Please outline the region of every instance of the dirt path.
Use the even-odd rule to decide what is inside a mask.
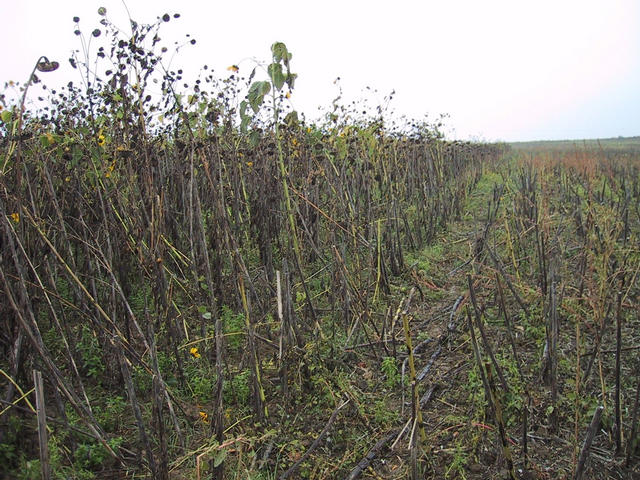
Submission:
[[[485,225],[487,206],[495,184],[500,182],[500,176],[490,172],[485,174],[468,199],[463,217],[451,223],[446,231],[441,232],[437,241],[416,254],[407,254],[411,280],[416,289],[415,296],[409,309],[417,375],[417,388],[421,406],[428,450],[417,462],[427,467],[422,475],[426,478],[492,478],[500,473],[501,468],[496,468],[496,459],[480,449],[481,457],[475,458],[479,443],[494,436],[492,427],[479,418],[478,404],[483,398],[483,390],[477,390],[478,384],[468,387],[474,364],[464,312],[468,299],[467,275],[472,273],[478,246]],[[363,478],[406,478],[411,468],[411,457],[408,453],[411,417],[411,390],[407,388],[396,407],[402,412],[403,424],[380,437],[388,446],[381,455],[379,442],[370,449],[369,457],[378,456],[368,462],[370,477],[364,474]],[[407,360],[403,364],[404,375],[408,376]]]

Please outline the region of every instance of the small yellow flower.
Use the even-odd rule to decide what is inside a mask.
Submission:
[[[192,347],[190,350],[190,354],[195,358],[200,358],[201,356],[201,355],[196,347]]]
[[[20,220],[20,214],[17,212],[13,212],[15,213],[10,214],[10,216],[13,222],[17,224]]]
[[[236,65],[232,65],[228,67],[227,70],[233,72],[237,72],[239,71],[239,67]]]
[[[115,160],[113,160],[109,166],[108,169],[107,176],[110,176],[111,172],[113,172],[115,168]]]
[[[253,161],[249,161],[247,163],[246,161],[246,165],[249,167],[252,167],[254,163]]]
[[[286,98],[289,99],[291,98],[291,92],[287,92],[285,95]]]
[[[200,417],[204,424],[205,423],[209,423],[208,416],[207,412],[201,411],[199,413]]]
[[[106,140],[104,135],[100,134],[97,138],[97,145],[101,147],[105,145]]]

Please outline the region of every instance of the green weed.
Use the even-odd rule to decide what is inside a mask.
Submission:
[[[380,366],[382,372],[385,376],[385,384],[387,388],[391,389],[400,384],[401,377],[399,373],[397,363],[393,357],[385,357],[382,359],[381,368]]]

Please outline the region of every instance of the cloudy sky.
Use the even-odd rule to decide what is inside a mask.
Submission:
[[[206,63],[221,77],[227,76],[226,66],[237,64],[247,73],[255,64],[253,59],[268,61],[272,42],[284,41],[293,53],[292,69],[299,74],[292,101],[295,107],[313,119],[319,106],[327,108],[338,92],[333,81],[339,76],[346,100],[368,97],[375,104],[395,89],[396,94],[390,107],[399,115],[420,119],[435,120],[441,114],[449,114],[446,124],[451,137],[492,140],[574,139],[640,135],[640,2],[633,0],[450,0],[392,1],[326,0],[319,2],[265,0],[205,1],[127,0],[130,15],[140,23],[151,23],[164,14],[181,13],[181,17],[164,25],[160,35],[169,46],[174,40],[183,41],[187,32],[198,41],[195,46],[182,49],[171,66],[195,73]],[[15,1],[1,0],[0,5],[4,46],[0,51],[0,89],[7,80],[24,81],[40,54],[61,62],[61,69],[46,76],[48,85],[79,79],[77,71],[72,70],[67,61],[72,50],[81,47],[71,18],[79,15],[81,27],[87,34],[99,24],[98,7],[105,6],[109,19],[127,30],[126,11],[122,0],[27,0]]]

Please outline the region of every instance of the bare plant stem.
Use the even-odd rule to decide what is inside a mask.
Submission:
[[[239,276],[238,283],[239,291],[241,298],[245,316],[245,324],[247,333],[249,352],[252,363],[252,371],[254,383],[254,411],[257,417],[260,421],[268,418],[268,413],[263,385],[262,385],[259,361],[258,357],[257,348],[255,342],[255,335],[253,326],[251,320],[243,278]]]
[[[616,348],[615,371],[615,386],[614,397],[615,419],[615,432],[616,454],[622,453],[622,424],[620,398],[621,392],[621,381],[620,377],[621,373],[622,350],[622,306],[623,288],[621,287],[617,297],[616,326]],[[621,285],[624,285],[624,275],[621,281]]]
[[[510,390],[500,367],[496,359],[483,327],[480,311],[477,304],[473,283],[471,276],[467,276],[468,286],[469,286],[470,296],[474,309],[476,321],[476,324],[481,334],[484,346],[499,377],[503,388],[506,393]]]
[[[638,421],[638,417],[640,413],[640,375],[638,375],[636,391],[634,405],[632,411],[631,429],[627,441],[627,449],[625,463],[626,467],[630,465],[632,456],[633,456],[638,445],[638,439],[636,435],[637,431]]]
[[[419,395],[416,386],[416,374],[410,328],[408,311],[411,300],[416,288],[412,288],[405,304],[402,314],[402,319],[408,354],[410,373],[410,382],[412,386],[412,400],[417,407],[413,409],[420,435],[421,442],[424,444],[426,441],[426,434],[422,422],[422,413],[419,407]]]
[[[599,428],[601,417],[604,407],[599,405],[594,412],[591,422],[586,434],[582,448],[580,453],[576,470],[574,480],[581,480],[583,475],[588,457],[591,444]]]
[[[33,376],[35,388],[38,429],[39,444],[40,464],[42,476],[42,480],[51,480],[51,467],[49,459],[48,438],[47,431],[46,414],[43,379],[41,371],[33,370]]]
[[[516,480],[516,478],[511,450],[509,446],[508,438],[506,432],[501,403],[494,384],[492,373],[491,364],[486,361],[485,367],[491,392],[492,401],[495,408],[495,420],[498,430],[502,447],[502,453],[507,464],[507,468],[510,480]]]
[[[127,393],[131,407],[134,413],[140,437],[140,439],[147,457],[148,466],[154,479],[157,478],[158,471],[153,453],[152,447],[145,428],[140,408],[135,391],[128,363],[124,355],[123,348],[118,351],[121,370]]]
[[[489,384],[483,364],[481,355],[475,334],[474,327],[469,307],[467,305],[466,308],[467,322],[469,330],[476,363],[484,388],[485,396],[490,414],[493,419],[495,418],[495,411],[493,403]]]

